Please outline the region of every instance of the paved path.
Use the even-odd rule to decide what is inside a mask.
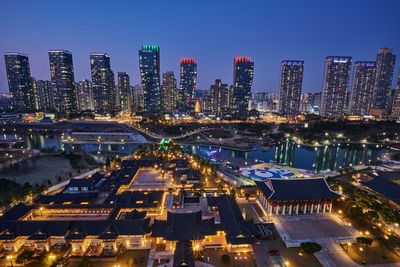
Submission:
[[[253,250],[255,258],[256,258],[257,265],[260,267],[269,266],[274,266],[274,265],[271,259],[268,254],[266,249],[263,243],[257,243],[252,245]]]
[[[133,124],[129,124],[129,126],[133,128],[135,130],[141,133],[149,136],[155,139],[173,139],[171,140],[179,139],[193,135],[204,131],[215,130],[221,130],[233,132],[238,133],[244,133],[248,134],[248,132],[242,131],[235,129],[216,127],[202,127],[194,130],[190,132],[187,132],[183,134],[176,136],[165,136],[154,133],[150,131],[137,126]]]

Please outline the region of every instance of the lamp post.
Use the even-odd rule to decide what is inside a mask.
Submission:
[[[360,246],[359,250],[362,254],[362,264],[365,264],[365,253],[363,248],[361,247]]]

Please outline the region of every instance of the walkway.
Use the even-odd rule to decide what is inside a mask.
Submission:
[[[245,133],[247,132],[237,130],[235,129],[216,127],[201,127],[197,129],[190,132],[187,132],[183,134],[176,136],[165,136],[154,133],[142,128],[137,126],[137,125],[130,124],[129,126],[133,128],[135,130],[141,133],[149,136],[155,139],[169,139],[174,140],[183,138],[191,136],[200,133],[204,131],[215,130],[221,130],[233,132],[238,133]]]
[[[268,254],[266,249],[263,243],[259,242],[260,243],[253,244],[252,246],[255,258],[256,258],[257,265],[260,267],[269,266],[273,266],[273,263],[269,255]]]

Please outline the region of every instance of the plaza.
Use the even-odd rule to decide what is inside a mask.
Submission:
[[[328,213],[322,214],[311,214],[291,216],[289,215],[279,215],[273,217],[273,221],[279,235],[288,247],[297,247],[304,242],[312,242],[323,243],[327,240],[331,240],[342,243],[349,242],[354,242],[356,237],[356,233],[355,229],[342,221],[336,215]]]
[[[241,168],[239,171],[241,175],[247,178],[251,179],[255,181],[263,181],[270,178],[300,178],[309,177],[310,173],[305,170],[275,164],[267,163],[262,163],[247,167]]]

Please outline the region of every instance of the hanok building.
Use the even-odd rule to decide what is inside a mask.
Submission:
[[[223,195],[218,197],[208,197],[207,201],[213,215],[217,218],[216,222],[218,230],[222,231],[225,237],[227,252],[251,252],[252,248],[251,246],[255,241],[254,236],[259,233],[253,221],[254,220],[245,220],[241,211],[234,197],[227,195]]]
[[[331,212],[333,200],[337,199],[341,196],[333,191],[332,191],[324,178],[312,178],[308,179],[302,178],[296,179],[267,179],[266,181],[256,182],[260,192],[259,193],[258,200],[267,212],[269,216],[276,215],[293,215],[298,214]]]
[[[167,220],[154,220],[151,236],[156,238],[156,242],[165,241],[166,243],[166,250],[175,251],[173,266],[194,266],[193,250],[198,251],[200,250],[200,246],[206,238],[216,235],[217,232],[213,217],[203,219],[201,210],[189,213],[173,212],[167,212]]]
[[[57,193],[39,196],[35,201],[34,205],[28,206],[24,204],[19,204],[15,206],[0,217],[0,251],[4,249],[8,253],[14,253],[24,249],[47,251],[56,246],[64,246],[69,243],[72,247],[71,256],[114,256],[122,249],[148,249],[151,243],[147,238],[150,232],[149,225],[152,215],[156,216],[162,213],[165,193],[161,191],[129,191],[117,193],[121,186],[129,184],[139,170],[154,165],[154,161],[126,161],[122,163],[123,169],[114,172],[108,176],[97,173],[86,179],[71,179],[64,189]]]
[[[21,248],[26,249],[42,251],[49,251],[51,247],[58,245],[64,245],[68,243],[72,246],[71,256],[113,256],[121,249],[142,249],[147,248],[151,244],[146,242],[146,236],[148,235],[150,218],[146,218],[146,212],[139,212],[135,209],[130,212],[125,212],[125,216],[113,216],[119,212],[113,212],[113,205],[54,205],[27,206],[23,204],[19,204],[6,213],[0,219],[0,248],[10,253],[19,251]],[[118,206],[117,210],[123,208]]]

